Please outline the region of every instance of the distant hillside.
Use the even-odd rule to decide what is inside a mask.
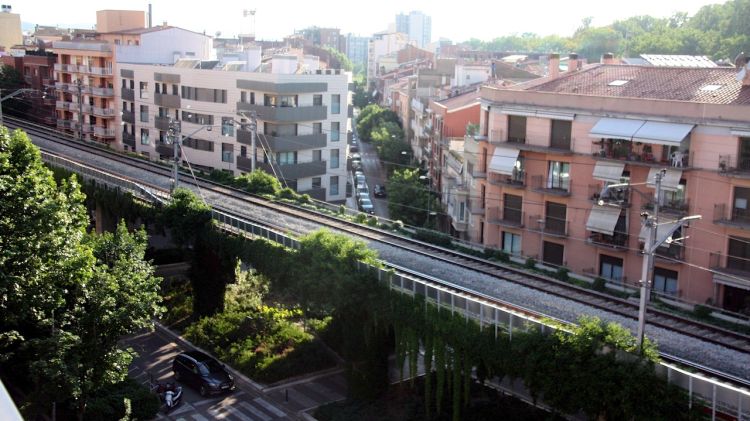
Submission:
[[[732,59],[741,51],[750,51],[750,0],[732,0],[722,4],[703,6],[695,15],[690,17],[685,13],[676,13],[668,18],[656,18],[649,16],[637,16],[614,22],[610,25],[599,27],[590,26],[592,18],[588,17],[583,19],[580,27],[569,37],[554,35],[543,37],[530,33],[500,37],[487,42],[476,39],[472,39],[465,43],[472,49],[500,51],[547,52],[562,52],[575,51],[591,60],[598,60],[603,53],[612,52],[619,56],[636,56],[644,53],[706,55],[714,59]]]

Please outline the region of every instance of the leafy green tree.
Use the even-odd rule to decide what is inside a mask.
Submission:
[[[371,101],[371,97],[368,93],[365,86],[365,82],[361,80],[354,82],[354,88],[352,100],[354,107],[361,109],[365,108]]]
[[[388,173],[409,163],[409,159],[411,151],[409,145],[403,140],[404,136],[403,129],[397,124],[391,121],[382,123],[371,131],[371,139],[378,151],[379,158],[385,162],[385,166]]]
[[[352,71],[353,67],[352,63],[347,56],[337,49],[332,48],[327,46],[323,47],[323,49],[330,53],[333,58],[338,62],[340,66],[339,68],[343,69],[347,71]]]
[[[212,225],[210,207],[191,191],[185,188],[177,188],[172,195],[172,201],[161,211],[160,220],[163,225],[169,228],[174,242],[179,247],[191,247],[200,236],[209,230]]]
[[[22,74],[18,70],[11,66],[7,65],[3,65],[0,68],[0,89],[16,89],[24,87],[24,80]]]
[[[376,104],[370,104],[360,111],[357,121],[357,129],[361,139],[364,141],[372,141],[371,132],[380,125],[387,122],[391,122],[401,126],[398,115],[394,112],[388,109],[381,107]]]
[[[389,211],[392,219],[400,220],[408,224],[418,226],[425,226],[429,218],[430,223],[430,227],[434,227],[436,223],[436,216],[429,217],[427,214],[433,212],[440,213],[440,203],[430,192],[429,188],[421,181],[419,170],[406,168],[402,170],[395,170],[387,182],[387,187],[389,195]]]
[[[267,172],[260,170],[257,170],[240,176],[235,179],[235,184],[239,187],[253,194],[272,195],[274,196],[278,194],[281,189],[281,184],[277,178]]]

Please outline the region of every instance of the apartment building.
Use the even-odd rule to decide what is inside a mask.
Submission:
[[[407,34],[409,41],[414,43],[418,48],[423,48],[430,44],[431,40],[431,17],[419,11],[412,11],[408,14],[401,13],[395,16],[396,27],[396,31]]]
[[[55,101],[53,94],[54,85],[53,72],[56,57],[41,51],[31,50],[20,50],[21,54],[0,57],[0,64],[10,66],[22,74],[24,83],[23,88],[34,89],[37,94],[27,96],[23,101],[29,106],[22,111],[28,119],[37,123],[54,126],[56,124]],[[10,104],[6,103],[5,108]]]
[[[348,125],[351,111],[347,88],[352,74],[332,69],[298,72],[298,56],[274,56],[266,72],[241,71],[241,64],[184,59],[171,66],[119,63],[118,77],[123,93],[123,143],[137,152],[152,159],[171,159],[173,151],[168,129],[178,127],[183,139],[183,164],[190,163],[194,169],[206,171],[222,170],[238,175],[251,171],[252,157],[256,157],[257,167],[277,176],[283,184],[317,199],[329,201],[344,201],[346,197],[346,166]],[[252,112],[257,115],[258,138],[253,152],[250,125]]]
[[[377,76],[386,72],[380,70],[379,60],[386,55],[393,54],[402,49],[407,45],[407,36],[399,32],[391,32],[385,31],[374,34],[368,41],[367,60],[367,87],[371,86],[374,82]]]
[[[21,20],[20,14],[12,13],[12,7],[9,5],[2,5],[0,8],[0,47],[4,48],[7,51],[14,46],[23,44],[23,38]]]
[[[672,228],[675,220],[687,215],[703,215],[672,238],[683,238],[658,248],[653,279],[653,292],[699,303],[711,303],[735,312],[750,312],[750,101],[750,70],[727,68],[687,68],[614,65],[610,54],[600,63],[581,68],[576,57],[571,55],[567,72],[512,87],[483,86],[480,136],[466,137],[465,156],[470,165],[470,198],[482,200],[484,207],[471,215],[467,230],[471,240],[518,255],[534,257],[550,266],[565,266],[575,272],[630,285],[639,283],[642,260],[640,251],[645,235],[639,214],[653,210],[655,172],[665,169],[658,226]],[[629,187],[603,189],[612,183],[630,183]],[[552,55],[550,69],[556,69],[557,56]]]

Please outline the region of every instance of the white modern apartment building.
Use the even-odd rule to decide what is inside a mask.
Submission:
[[[409,42],[413,42],[418,48],[423,48],[431,43],[431,17],[419,11],[412,11],[408,14],[401,13],[396,16],[396,31],[404,33],[408,35]]]
[[[379,74],[379,62],[381,58],[389,54],[395,53],[404,48],[408,42],[407,35],[400,32],[391,32],[385,31],[374,34],[368,43],[367,62],[367,85],[370,86],[374,80]]]
[[[244,62],[227,62],[183,59],[170,66],[118,62],[117,85],[122,87],[117,103],[122,105],[122,132],[118,134],[122,147],[153,159],[171,159],[173,152],[169,131],[170,127],[179,127],[183,148],[183,163],[203,171],[222,170],[238,175],[251,171],[252,157],[256,157],[256,167],[276,175],[285,184],[299,192],[325,201],[344,201],[346,197],[347,136],[350,113],[348,90],[351,74],[338,70],[319,70],[310,63],[310,56],[300,60],[295,56],[274,56],[271,62],[257,67]],[[257,131],[256,148],[253,152],[250,126],[251,114],[257,115]],[[263,71],[245,71],[256,68]]]

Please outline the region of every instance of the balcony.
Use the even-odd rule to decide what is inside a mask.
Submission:
[[[572,139],[565,145],[556,145],[551,138],[538,138],[532,139],[526,138],[521,141],[514,139],[508,139],[503,130],[491,130],[489,140],[491,144],[498,146],[513,148],[521,150],[544,153],[552,153],[566,155],[572,155],[571,144],[575,141]]]
[[[77,122],[73,120],[57,119],[56,124],[58,129],[63,129],[72,130],[76,128],[77,126]]]
[[[567,237],[569,232],[569,222],[563,219],[552,217],[547,217],[543,218],[539,215],[534,215],[528,217],[528,224],[529,230],[543,233],[545,235],[557,237]]]
[[[80,72],[85,73],[103,76],[110,76],[114,73],[113,72],[111,68],[93,67],[88,67],[84,70]]]
[[[524,224],[524,213],[519,209],[495,207],[487,209],[486,214],[486,221],[491,224],[514,228],[523,228]]]
[[[130,111],[122,111],[122,121],[128,123],[133,124],[135,123],[135,119],[134,112]]]
[[[279,107],[267,106],[237,102],[237,111],[255,111],[259,119],[265,121],[291,122],[316,121],[327,119],[327,106],[311,106],[289,107]]]
[[[731,177],[746,178],[750,178],[750,157],[739,157],[735,155],[720,155],[718,167],[720,174]]]
[[[689,207],[689,203],[688,199],[680,198],[681,199],[668,200],[664,200],[662,204],[659,207],[660,213],[665,213],[670,214],[681,217],[688,214]],[[654,202],[653,201],[643,205],[641,209],[651,211],[654,209]]]
[[[480,199],[470,199],[467,203],[467,207],[472,215],[485,215],[485,207],[484,200]]]
[[[743,289],[750,289],[750,259],[740,257],[730,256],[718,253],[710,253],[709,266],[714,272],[713,278],[714,282],[731,286]]]
[[[720,204],[715,204],[713,222],[718,225],[721,225],[733,228],[737,228],[745,230],[750,230],[750,210],[745,209],[733,208],[730,209],[725,202]]]
[[[89,113],[99,117],[103,117],[105,118],[110,117],[114,117],[115,115],[115,110],[112,108],[107,108],[95,107],[91,106],[89,110]]]
[[[94,136],[100,137],[103,138],[114,138],[115,136],[115,129],[113,128],[109,128],[98,126],[94,126]]]
[[[604,196],[600,195],[605,187],[601,184],[590,184],[588,187],[588,194],[589,200],[595,203],[602,201],[606,204],[612,206],[618,206],[622,208],[629,208],[631,205],[631,196],[632,190],[628,187],[620,187],[607,189]]]
[[[84,134],[88,134],[95,133],[95,126],[91,124],[84,124],[83,126],[83,130],[82,130]],[[112,137],[114,137],[114,130],[112,133]],[[78,126],[77,124],[76,127]]]
[[[327,161],[321,161],[315,161],[302,163],[278,165],[274,165],[275,172],[281,178],[288,180],[298,180],[296,179],[325,175],[327,170]],[[274,174],[270,164],[266,163],[257,163],[257,167],[271,174]],[[238,161],[238,168],[239,166],[239,159]]]
[[[567,197],[571,195],[571,185],[569,177],[554,177],[550,179],[542,175],[532,175],[531,185],[532,189],[537,192],[563,197]]]
[[[655,250],[654,255],[656,260],[660,261],[664,263],[676,263],[681,262],[685,260],[685,247],[678,244],[673,243],[663,245]]]
[[[490,172],[488,179],[489,184],[500,187],[509,187],[513,188],[522,189],[526,186],[526,174],[524,170],[514,171],[514,175],[507,175]]]
[[[78,106],[79,104],[78,103],[65,101],[61,101],[57,100],[55,104],[57,109],[72,111],[76,111],[80,108]]]
[[[181,108],[181,98],[177,95],[166,94],[158,93],[154,93],[154,104],[158,106],[169,108]]]
[[[601,160],[608,160],[625,161],[632,165],[636,165],[652,167],[672,167],[684,169],[689,169],[692,162],[692,156],[688,150],[683,151],[673,154],[673,156],[662,156],[665,150],[661,149],[656,153],[655,148],[666,148],[658,145],[643,144],[639,142],[602,140],[592,143],[591,152],[594,159]]]
[[[140,92],[140,98],[143,99],[149,99],[150,97],[150,93],[149,91],[145,89],[141,89]]]
[[[129,145],[130,147],[135,148],[135,135],[131,133],[125,132],[123,130],[122,135],[122,140],[125,145]]]
[[[84,88],[86,93],[88,93],[94,96],[105,97],[114,97],[114,89],[106,87],[91,87],[89,86]]]
[[[609,248],[617,250],[622,250],[627,249],[629,236],[625,233],[620,233],[618,232],[613,235],[608,235],[597,232],[591,232],[587,239],[587,243],[597,246]]]
[[[156,116],[155,119],[155,128],[162,131],[166,131],[169,130],[170,126],[170,118],[168,117],[160,116]]]
[[[135,91],[132,89],[125,88],[121,88],[121,94],[122,100],[129,101],[133,102],[135,97],[135,95],[134,97]]]
[[[77,66],[73,64],[54,64],[54,70],[59,72],[63,72],[72,73],[78,72],[78,66]]]
[[[264,137],[270,149],[277,152],[296,151],[310,149],[317,149],[325,147],[327,143],[327,138],[326,134],[320,133],[321,134],[297,135],[284,135],[280,136],[266,135],[260,135],[260,137]],[[251,145],[251,132],[248,130],[241,129],[237,131],[237,139],[239,143]],[[257,138],[255,142],[261,142]]]
[[[468,230],[468,222],[459,219],[451,218],[451,224],[455,231],[462,232],[464,232]]]

